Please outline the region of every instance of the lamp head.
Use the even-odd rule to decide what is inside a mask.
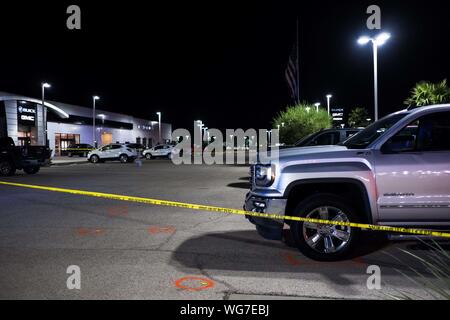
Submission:
[[[371,38],[370,38],[366,36],[361,36],[357,41],[358,44],[361,45],[365,45],[371,41]]]
[[[391,35],[388,33],[385,32],[380,34],[375,38],[375,43],[378,45],[383,45],[389,38],[390,40]]]

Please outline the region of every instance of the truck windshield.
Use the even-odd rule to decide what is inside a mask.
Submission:
[[[366,148],[379,137],[383,135],[386,131],[401,119],[409,113],[405,112],[390,115],[374,123],[366,128],[362,131],[351,137],[339,145],[345,146],[350,149],[364,149]]]

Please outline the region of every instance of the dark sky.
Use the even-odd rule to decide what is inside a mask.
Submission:
[[[449,8],[445,1],[319,1],[272,2],[254,1],[107,1],[36,1],[4,0],[0,6],[1,49],[0,70],[0,90],[40,97],[40,82],[45,80],[53,85],[46,96],[53,100],[90,106],[92,93],[101,95],[100,108],[156,120],[155,111],[162,111],[163,119],[177,127],[190,127],[195,119],[201,119],[209,128],[266,128],[275,114],[291,102],[284,76],[285,66],[294,42],[296,17],[300,18],[300,65],[301,99],[326,104],[325,95],[330,91],[334,96],[332,104],[348,108],[363,106],[371,111],[373,104],[372,59],[370,46],[360,47],[356,44],[357,36],[370,33],[366,28],[366,7],[371,4],[379,4],[382,10],[382,29],[392,34],[392,39],[379,50],[380,115],[384,115],[400,108],[411,87],[420,80],[436,81],[450,77],[449,47]],[[66,7],[71,4],[81,5],[82,31],[71,31],[66,28]]]

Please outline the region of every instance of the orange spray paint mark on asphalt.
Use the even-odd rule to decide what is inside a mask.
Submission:
[[[287,263],[291,265],[296,266],[300,265],[302,263],[292,254],[289,253],[285,255],[285,259]]]
[[[80,236],[93,236],[102,235],[106,232],[105,231],[104,229],[94,228],[80,228],[76,229],[76,234]]]
[[[200,291],[208,289],[213,288],[215,285],[214,281],[211,280],[206,278],[193,276],[186,276],[175,281],[175,286],[180,289],[190,291]]]
[[[112,206],[114,207],[109,207],[107,208],[107,212],[109,216],[124,216],[128,215],[128,207],[126,206]]]
[[[148,228],[148,232],[153,235],[154,234],[171,234],[176,232],[176,228],[175,228],[171,226],[162,227],[160,226],[152,226]]]

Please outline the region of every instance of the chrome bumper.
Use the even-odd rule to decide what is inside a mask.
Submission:
[[[277,198],[266,198],[259,195],[255,195],[250,192],[246,196],[244,207],[244,211],[284,215],[287,203],[287,199]],[[281,240],[284,223],[284,220],[279,220],[256,217],[247,215],[246,218],[255,225],[258,232],[263,238],[270,240]]]

